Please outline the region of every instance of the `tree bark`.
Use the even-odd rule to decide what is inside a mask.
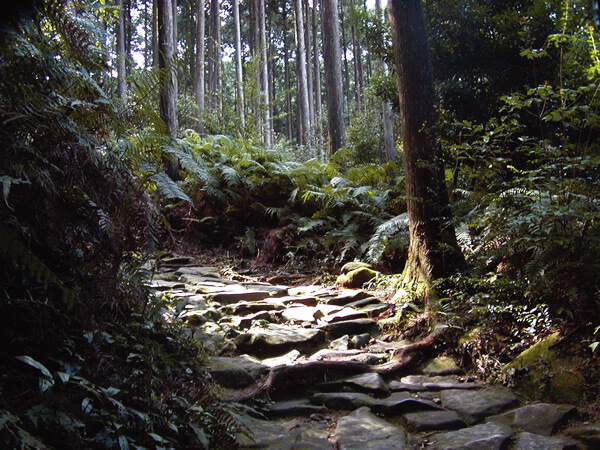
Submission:
[[[205,0],[196,0],[196,67],[194,73],[194,92],[198,118],[196,122],[196,130],[199,134],[204,132],[204,127],[202,117],[205,110]]]
[[[463,263],[463,257],[458,248],[450,211],[440,147],[437,141],[437,117],[434,107],[434,84],[423,10],[420,0],[390,0],[388,5],[391,25],[399,90],[400,110],[403,134],[404,161],[410,242],[407,262],[403,274],[404,284],[423,283],[425,289],[430,289],[433,280],[449,275]]]
[[[314,82],[314,93],[315,97],[314,102],[315,106],[316,138],[316,143],[319,154],[319,160],[324,161],[325,159],[324,148],[322,140],[322,108],[321,85],[319,50],[318,41],[317,4],[317,0],[314,0],[313,4],[312,13],[313,48],[313,52],[314,58],[313,62]]]
[[[244,100],[243,84],[242,61],[241,32],[240,28],[239,5],[239,0],[233,0],[234,31],[235,33],[235,57],[236,79],[236,108],[242,132],[244,135],[245,125]]]
[[[342,2],[339,7],[339,18],[341,34],[341,54],[343,62],[343,88],[344,96],[346,100],[346,110],[349,111],[351,110],[351,97],[350,93],[349,72],[347,56],[347,45],[345,25],[345,21],[344,6]]]
[[[345,134],[341,61],[338,7],[337,0],[322,0],[321,4],[322,24],[323,48],[325,80],[328,118],[329,142],[329,154],[332,155],[344,145]]]
[[[311,55],[312,51],[311,42],[310,11],[309,0],[303,0],[303,20],[305,39],[304,39],[306,55],[305,54],[306,68],[307,89],[308,99],[309,123],[309,127],[311,142],[314,129],[314,116],[315,118],[314,105],[313,82],[311,74]]]
[[[159,53],[158,18],[158,0],[153,0],[152,5],[152,66],[158,70],[159,64]]]
[[[391,102],[385,100],[381,102],[384,132],[384,140],[385,158],[387,162],[391,162],[395,161],[396,157],[394,137]],[[378,16],[385,20],[380,5],[380,0],[376,0],[375,5],[376,11]],[[380,67],[385,74],[389,71],[384,60],[380,58],[379,63]]]
[[[271,121],[269,86],[269,75],[268,70],[267,47],[265,17],[265,0],[259,0],[259,16],[261,57],[262,81],[262,87],[264,103],[264,121],[263,125],[264,135],[264,142],[267,148],[271,148],[273,144]]]
[[[288,140],[293,140],[292,125],[292,112],[290,90],[289,56],[289,50],[287,28],[287,9],[285,1],[282,7],[283,36],[284,56],[284,80],[285,100],[286,122],[286,136]]]
[[[304,25],[302,6],[302,0],[294,0],[295,16],[296,52],[298,72],[298,92],[297,99],[299,106],[300,122],[302,133],[298,143],[302,145],[308,145],[310,141],[309,137],[310,129],[310,117],[308,93],[307,84],[306,57]]]
[[[125,101],[127,96],[126,69],[126,62],[125,55],[126,51],[125,46],[125,12],[123,0],[117,0],[116,5],[118,9],[118,14],[116,26],[116,41],[117,67],[118,89],[118,96],[120,100]]]

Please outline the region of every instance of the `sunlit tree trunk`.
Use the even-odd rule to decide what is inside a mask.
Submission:
[[[304,39],[306,55],[305,58],[306,63],[307,85],[309,122],[311,141],[314,127],[314,105],[313,80],[311,74],[311,62],[312,60],[311,55],[312,51],[311,42],[310,9],[309,0],[303,0],[303,20],[305,39]]]
[[[286,135],[287,139],[291,140],[293,139],[292,124],[292,111],[290,89],[290,80],[289,57],[289,43],[287,29],[287,10],[286,1],[282,6],[283,37],[284,57],[284,78],[285,100],[286,122]]]
[[[423,11],[420,0],[390,0],[388,5],[391,25],[399,90],[400,112],[402,123],[407,205],[410,241],[407,261],[403,274],[404,285],[420,284],[422,288],[429,289],[433,280],[448,275],[463,263],[462,255],[458,248],[450,211],[440,147],[436,138],[437,117],[434,107],[434,85]]]
[[[345,134],[344,119],[342,78],[338,7],[337,0],[321,0],[323,48],[325,81],[328,118],[329,142],[329,152],[331,156],[344,145]]]
[[[203,134],[204,130],[202,116],[205,110],[205,0],[196,0],[196,67],[194,72],[195,76],[194,81],[194,92],[198,119],[196,123],[196,131]]]
[[[388,101],[382,101],[381,108],[382,106],[382,112],[384,132],[384,139],[385,157],[387,162],[395,161],[396,156],[395,147],[393,125],[393,121],[391,103]],[[375,4],[377,15],[381,17],[384,21],[383,13],[380,6],[380,0],[376,0]],[[380,58],[379,62],[380,66],[384,73],[387,73],[388,69],[384,60]]]
[[[126,68],[125,29],[125,13],[123,0],[117,0],[116,5],[118,9],[118,13],[116,27],[116,44],[117,66],[118,92],[118,98],[125,102],[127,95]]]
[[[351,111],[351,98],[350,91],[349,74],[349,70],[347,56],[347,44],[345,26],[345,20],[344,7],[343,2],[340,2],[339,7],[339,20],[340,24],[339,28],[341,31],[341,53],[343,64],[343,91],[345,98],[347,111]]]
[[[355,99],[358,109],[362,108],[362,97],[364,89],[362,75],[362,50],[359,36],[357,28],[353,23],[351,27],[351,31],[353,52],[353,62]],[[354,0],[351,0],[350,4],[351,8],[354,8]]]
[[[316,139],[317,148],[319,152],[319,159],[323,162],[325,159],[323,142],[322,121],[322,107],[321,86],[320,63],[319,56],[318,27],[317,10],[318,4],[317,0],[314,0],[313,4],[312,13],[313,48],[314,59],[313,61],[314,85],[314,93],[315,97],[314,102],[315,105]]]
[[[298,86],[298,92],[297,99],[299,106],[300,122],[302,133],[298,144],[309,145],[310,120],[309,103],[307,84],[306,58],[304,24],[302,6],[302,0],[295,0],[294,4],[295,10],[296,53],[298,73],[297,72]]]
[[[158,0],[153,0],[152,5],[152,65],[155,69],[159,67],[159,49],[158,16]]]
[[[245,129],[244,98],[243,85],[242,60],[241,33],[240,30],[239,5],[239,0],[233,0],[234,31],[235,33],[235,56],[236,78],[236,107],[241,126],[242,134]]]

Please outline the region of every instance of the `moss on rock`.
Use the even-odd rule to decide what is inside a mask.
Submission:
[[[377,271],[370,269],[366,267],[362,267],[353,270],[345,274],[343,274],[338,277],[336,282],[339,286],[347,288],[360,288],[366,283],[370,281],[375,278],[378,273]]]

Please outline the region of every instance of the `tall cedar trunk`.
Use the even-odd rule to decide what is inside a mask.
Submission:
[[[125,65],[126,73],[127,76],[131,76],[133,68],[133,60],[131,56],[132,52],[133,28],[131,17],[131,0],[126,0],[123,2],[124,12],[123,18],[124,32]]]
[[[152,66],[157,69],[159,66],[159,47],[158,24],[158,0],[153,0],[152,5]]]
[[[306,58],[304,24],[302,8],[302,0],[294,0],[295,16],[296,52],[298,75],[298,92],[297,101],[299,105],[300,121],[302,132],[301,138],[299,144],[309,145],[310,121],[309,102],[307,84]]]
[[[344,123],[343,95],[342,80],[341,61],[338,8],[337,0],[321,0],[323,51],[326,94],[328,118],[329,142],[329,152],[331,156],[344,145],[345,132]]]
[[[290,89],[290,80],[289,57],[289,48],[288,43],[289,43],[287,31],[287,11],[286,2],[284,2],[282,6],[283,39],[284,53],[284,80],[285,100],[286,122],[286,136],[288,140],[293,140],[292,123],[292,111]]]
[[[241,33],[240,30],[239,4],[239,0],[233,0],[234,32],[235,30],[235,56],[236,78],[236,108],[240,123],[242,133],[244,133],[245,127],[244,101],[243,84],[242,61]]]
[[[118,88],[118,97],[123,101],[125,101],[127,94],[126,74],[125,43],[125,12],[123,0],[117,0],[116,5],[118,8],[118,14],[116,26],[116,40],[117,66]]]
[[[149,28],[149,21],[148,2],[144,2],[144,7],[143,13],[144,19],[144,48],[143,52],[144,58],[144,70],[150,66],[149,62],[150,54],[150,50],[151,44],[148,39],[149,33],[148,34]]]
[[[173,41],[172,45],[173,51],[173,66],[174,73],[173,82],[175,94],[175,98],[177,98],[178,92],[178,86],[177,67],[176,62],[178,58],[178,39],[177,16],[177,0],[172,0],[171,4],[172,8],[172,20],[173,24],[172,37]]]
[[[311,42],[310,9],[309,0],[303,0],[303,20],[305,39],[305,48],[306,54],[305,59],[306,63],[307,85],[308,102],[309,112],[309,123],[311,134],[313,134],[314,122],[314,117],[313,86],[313,82],[311,74],[311,55],[312,51]]]
[[[420,0],[390,0],[388,4],[398,79],[401,121],[403,127],[404,159],[410,243],[407,262],[403,274],[404,284],[424,283],[428,289],[434,279],[446,276],[463,263],[462,255],[458,249],[454,228],[452,224],[448,196],[444,179],[444,171],[440,148],[436,140],[437,116],[434,107],[434,86],[424,16]]]
[[[265,0],[259,0],[259,12],[260,40],[261,55],[262,83],[262,87],[264,103],[264,121],[263,125],[264,129],[264,142],[268,149],[273,145],[271,124],[271,120],[269,90],[269,76],[268,69],[267,46],[266,34],[265,11]]]
[[[194,81],[194,92],[198,119],[196,123],[196,131],[203,134],[204,128],[202,118],[205,108],[205,0],[196,0],[196,67],[194,72],[195,76]]]
[[[223,91],[222,68],[222,44],[220,8],[220,4],[217,0],[217,13],[215,21],[216,29],[215,65],[216,73],[216,88],[215,93],[217,110],[220,117],[222,117],[223,109]]]
[[[217,101],[218,91],[219,61],[221,56],[219,42],[220,15],[219,0],[210,0],[209,30],[208,53],[208,86],[209,90],[208,101],[210,109],[213,111],[218,108],[218,99]]]
[[[371,57],[369,52],[367,52],[366,55],[366,78],[369,79],[372,77],[372,72]],[[363,9],[366,14],[368,9],[367,6],[367,0],[363,0]]]
[[[391,102],[383,100],[381,104],[382,110],[384,133],[384,140],[385,158],[387,162],[395,161],[396,157],[394,138],[392,113]],[[385,20],[380,5],[380,0],[376,0],[375,5],[376,11],[378,16]],[[381,58],[379,62],[380,67],[385,74],[389,71],[384,60]]]
[[[193,85],[195,78],[195,72],[196,68],[195,59],[195,50],[196,46],[195,42],[196,38],[196,25],[197,21],[196,14],[196,0],[189,0],[188,8],[187,14],[189,15],[188,30],[188,40],[186,52],[188,61],[187,62],[187,66],[189,69],[189,80],[192,87],[192,93],[193,91]]]
[[[316,142],[319,153],[319,157],[321,161],[325,161],[324,149],[322,139],[322,109],[321,86],[320,68],[318,40],[318,36],[317,32],[318,28],[317,12],[317,0],[314,0],[312,11],[313,50],[314,60],[313,68],[314,76],[314,91],[315,97],[314,101],[315,107],[315,113],[316,131],[317,137]]]
[[[344,68],[343,73],[343,90],[346,102],[346,106],[348,111],[350,111],[351,100],[349,78],[349,73],[347,55],[347,46],[345,26],[345,20],[344,7],[343,3],[340,3],[339,10],[339,14],[341,34],[341,54],[343,62]]]
[[[176,110],[176,100],[175,81],[176,77],[174,52],[173,43],[173,10],[171,0],[157,0],[158,14],[159,59],[160,78],[161,84],[159,107],[160,115],[166,126],[167,134],[173,138],[176,136],[177,127]],[[164,153],[163,160],[167,173],[171,178],[175,179],[179,178],[177,159]]]
[[[355,100],[359,109],[362,109],[362,97],[364,90],[362,75],[362,50],[358,30],[356,26],[352,23],[351,31],[353,51],[353,60],[354,80]],[[351,0],[350,5],[353,10],[354,7],[354,0]]]

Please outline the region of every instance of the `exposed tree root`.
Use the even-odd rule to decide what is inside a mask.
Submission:
[[[346,374],[375,373],[383,375],[390,375],[403,369],[413,360],[416,352],[431,347],[442,334],[442,330],[438,329],[420,341],[404,347],[395,352],[392,361],[378,365],[371,365],[356,361],[342,361],[336,360],[312,361],[290,365],[277,366],[271,369],[265,378],[243,389],[228,391],[224,396],[224,400],[231,401],[245,401],[268,392],[277,385],[284,384],[285,379],[305,379],[298,374],[316,373],[327,374],[334,372],[340,372]]]

